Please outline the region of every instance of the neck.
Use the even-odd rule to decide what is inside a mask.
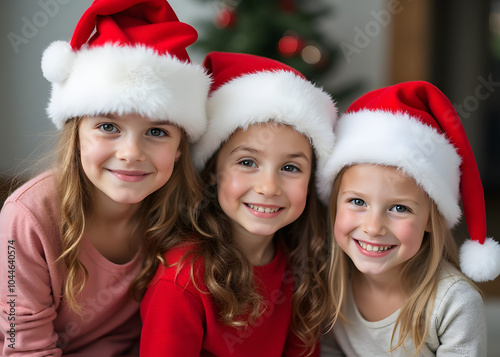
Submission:
[[[262,266],[270,263],[274,257],[275,253],[275,247],[273,243],[273,239],[274,235],[265,236],[255,235],[248,232],[239,232],[233,228],[232,232],[233,238],[236,243],[243,252],[251,264],[255,266]]]
[[[134,218],[139,206],[138,204],[132,205],[119,204],[109,199],[101,199],[94,199],[93,211],[88,221],[85,232],[88,238],[97,250],[106,258],[114,263],[121,264],[128,262],[136,255],[141,243],[141,234],[137,230],[137,222]]]
[[[371,275],[362,273],[356,269],[354,269],[353,274],[353,281],[354,285],[364,285],[368,289],[374,291],[384,291],[388,292],[401,291],[402,287],[400,280],[399,272],[393,271],[389,273],[382,274],[376,275]]]
[[[134,204],[124,204],[118,203],[113,201],[107,197],[103,197],[98,193],[94,199],[92,216],[91,217],[91,221],[95,223],[114,224],[127,223],[131,222],[139,207],[140,203]]]
[[[389,277],[390,274],[376,275],[367,275],[355,270],[353,274],[352,287],[355,302],[359,311],[364,318],[369,321],[379,321],[386,318],[396,312],[404,303],[407,297],[400,283],[399,276],[395,276]]]

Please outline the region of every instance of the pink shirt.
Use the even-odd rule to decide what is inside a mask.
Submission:
[[[128,293],[129,284],[141,269],[141,260],[138,253],[129,263],[121,265],[112,263],[100,254],[88,239],[84,237],[79,258],[89,272],[89,277],[78,301],[83,310],[81,317],[69,310],[62,295],[63,283],[66,272],[65,264],[56,261],[61,252],[61,244],[58,229],[58,211],[56,205],[56,192],[53,173],[47,172],[36,177],[19,188],[5,203],[0,214],[0,349],[4,356],[62,356],[93,356],[97,357],[138,355],[138,344],[141,326],[138,303]]]

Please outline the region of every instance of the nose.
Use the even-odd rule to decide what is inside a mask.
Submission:
[[[119,139],[118,146],[116,151],[116,155],[118,159],[123,160],[128,162],[141,161],[145,159],[144,149],[142,145],[143,144],[141,138],[131,134]]]
[[[278,174],[273,172],[264,171],[260,173],[260,174],[254,187],[254,191],[267,197],[276,196],[281,194],[281,192]]]
[[[381,236],[386,234],[387,232],[385,225],[384,220],[383,214],[373,210],[369,212],[368,211],[364,219],[362,228],[364,232],[368,234],[371,237]]]

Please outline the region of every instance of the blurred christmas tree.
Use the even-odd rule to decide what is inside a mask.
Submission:
[[[216,17],[210,21],[201,24],[200,31],[202,35],[194,46],[206,53],[210,51],[239,52],[253,54],[272,58],[285,63],[296,69],[334,95],[336,100],[358,88],[358,84],[354,84],[341,90],[329,88],[324,82],[324,76],[336,63],[341,54],[338,46],[333,46],[325,40],[324,36],[317,28],[317,24],[324,17],[332,18],[332,8],[323,4],[317,0],[199,0],[197,1],[211,2],[216,9]]]

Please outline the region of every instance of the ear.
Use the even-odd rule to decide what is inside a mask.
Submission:
[[[425,231],[429,233],[433,232],[432,231],[431,227],[432,228],[430,216],[426,226]]]
[[[181,156],[182,152],[182,149],[180,148],[180,144],[176,152],[175,157],[175,162],[177,162]]]

